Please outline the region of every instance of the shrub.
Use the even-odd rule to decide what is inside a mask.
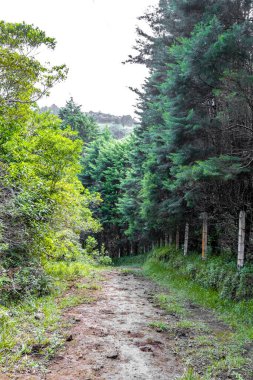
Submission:
[[[112,263],[112,259],[108,256],[100,256],[98,259],[98,263],[101,265],[105,265],[105,266],[113,264]]]
[[[2,268],[0,271],[0,287],[1,285],[0,303],[4,305],[9,302],[18,300],[23,299],[28,296],[34,296],[38,297],[49,294],[53,287],[52,277],[45,273],[42,267],[33,265],[33,266],[22,267],[5,269]]]
[[[183,256],[181,251],[177,250],[172,246],[165,246],[154,251],[153,258],[161,262],[165,262],[167,267],[176,270],[181,276],[194,281],[205,288],[210,288],[218,291],[222,298],[240,300],[245,299],[249,299],[253,297],[253,266],[246,265],[244,268],[239,271],[237,269],[235,260],[230,255],[226,256],[225,254],[220,257],[211,256],[205,261],[202,260],[199,254],[195,254],[193,253],[186,257]]]

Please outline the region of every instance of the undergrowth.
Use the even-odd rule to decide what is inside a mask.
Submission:
[[[172,247],[164,247],[154,251],[152,256],[144,263],[144,271],[164,284],[168,284],[175,289],[182,295],[206,307],[214,309],[233,327],[238,327],[238,320],[242,324],[252,326],[252,339],[253,337],[253,298],[249,299],[233,299],[229,291],[230,296],[226,297],[222,292],[217,290],[218,285],[212,285],[214,276],[213,272],[218,273],[217,264],[218,260],[215,258],[211,258],[204,262],[194,254],[184,258],[181,252],[177,251]],[[220,279],[220,283],[224,282],[229,283],[229,275],[223,274],[223,279]],[[225,264],[220,262],[220,278],[222,275]],[[242,286],[238,283],[238,288]]]
[[[178,354],[183,350],[186,361],[192,366],[185,374],[183,380],[198,379],[204,380],[223,379],[253,379],[253,363],[249,353],[252,349],[253,331],[253,299],[249,299],[249,291],[243,292],[242,288],[243,280],[239,280],[246,277],[239,272],[236,283],[229,284],[229,274],[225,275],[224,268],[230,267],[234,279],[235,275],[234,266],[223,258],[223,262],[216,258],[210,258],[204,262],[194,254],[186,257],[172,247],[165,247],[153,251],[145,262],[143,268],[144,273],[169,290],[169,294],[159,294],[154,297],[159,305],[170,314],[180,318],[179,322],[169,328],[168,332],[177,336],[181,334],[192,337],[190,347],[183,339]],[[220,323],[219,319],[225,322],[229,327],[223,331],[209,331],[208,322],[205,329],[192,321],[188,313],[188,303],[198,305],[216,312],[213,322]],[[228,289],[227,294],[223,291],[225,283]],[[240,299],[243,294],[247,294],[247,299]],[[219,284],[215,285],[215,278],[219,278]],[[247,268],[244,273],[251,273]],[[198,315],[201,319],[201,308]],[[220,264],[220,276],[218,268]],[[186,315],[188,320],[184,319]],[[202,321],[205,322],[205,316]]]
[[[248,264],[240,270],[237,269],[236,261],[234,257],[231,257],[231,253],[224,252],[223,255],[217,256],[213,255],[208,257],[207,260],[203,260],[199,254],[193,253],[185,257],[182,252],[178,251],[172,246],[165,246],[165,247],[154,250],[152,257],[165,264],[170,268],[174,269],[182,276],[187,279],[193,280],[196,283],[207,289],[211,289],[215,290],[220,294],[221,298],[236,300],[247,300],[253,298],[253,266]]]
[[[87,292],[91,289],[100,289],[96,282],[96,269],[92,264],[84,262],[48,262],[45,267],[46,275],[50,277],[54,289],[50,294],[39,297],[30,296],[18,301],[13,300],[7,304],[0,306],[0,373],[15,371],[20,371],[30,368],[36,368],[43,372],[44,363],[53,356],[55,352],[65,341],[65,339],[62,327],[64,327],[61,317],[62,309],[87,302],[93,302],[94,299],[89,296]],[[82,284],[83,277],[92,282],[91,286]],[[74,288],[76,289],[74,294],[69,293],[65,294],[68,290]]]
[[[147,255],[136,255],[134,256],[126,256],[119,258],[114,258],[113,263],[116,266],[131,266],[129,267],[136,266],[142,266],[145,262],[147,259]]]

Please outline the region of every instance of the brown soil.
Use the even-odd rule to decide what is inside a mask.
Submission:
[[[183,374],[185,365],[182,359],[191,358],[191,362],[199,374],[203,374],[202,370],[209,364],[208,356],[216,352],[215,345],[216,336],[228,337],[231,332],[229,328],[215,318],[213,313],[190,303],[185,304],[186,311],[191,321],[195,323],[204,323],[208,331],[200,330],[199,332],[184,325],[180,327],[176,324],[180,319],[178,315],[164,311],[155,304],[153,295],[163,292],[163,289],[145,277],[118,270],[114,270],[105,273],[102,283],[102,290],[89,290],[89,296],[96,297],[95,301],[66,309],[64,315],[64,321],[70,326],[68,331],[65,331],[66,339],[66,344],[48,364],[46,372],[42,373],[34,372],[29,374],[0,376],[0,380],[14,379],[19,380],[91,380],[99,379],[104,380],[172,380],[179,379]],[[163,332],[161,328],[150,327],[151,322],[162,322],[169,327],[168,331]],[[209,343],[198,343],[195,338],[199,335],[205,336]],[[226,373],[218,378],[223,380],[230,378]],[[70,290],[74,295],[77,290],[74,285]]]
[[[116,271],[106,273],[106,280],[103,285],[103,291],[95,304],[81,305],[67,312],[68,316],[75,318],[77,322],[69,333],[69,341],[66,346],[52,362],[45,377],[46,380],[91,380],[95,379],[126,380],[135,379],[142,380],[163,380],[176,379],[182,372],[182,365],[170,348],[170,343],[166,337],[148,327],[149,322],[166,319],[163,312],[152,305],[147,298],[147,290],[154,286],[150,281],[130,276],[125,276]]]
[[[64,317],[67,321],[74,321],[67,334],[66,345],[49,364],[46,374],[15,375],[5,379],[26,380],[91,380],[95,379],[108,380],[165,380],[176,379],[183,374],[183,365],[178,356],[173,351],[174,340],[150,327],[149,323],[159,320],[168,323],[168,317],[164,312],[153,305],[150,294],[155,292],[155,285],[148,280],[138,276],[128,275],[115,270],[104,275],[103,287],[96,301],[90,304],[85,304],[66,310]]]

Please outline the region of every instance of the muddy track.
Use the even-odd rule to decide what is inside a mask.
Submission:
[[[173,380],[181,378],[185,368],[185,359],[190,356],[195,367],[201,375],[202,369],[208,364],[207,353],[204,343],[197,343],[195,338],[197,333],[195,329],[189,328],[188,323],[200,324],[199,334],[211,344],[211,357],[215,351],[215,346],[212,346],[216,336],[228,336],[231,332],[229,328],[215,318],[213,313],[189,302],[185,303],[185,309],[190,319],[179,328],[174,326],[181,322],[177,313],[162,310],[154,302],[154,295],[168,290],[162,288],[137,272],[133,274],[128,271],[112,270],[103,274],[103,280],[101,280],[102,290],[91,290],[90,296],[95,296],[97,300],[65,310],[63,318],[69,328],[65,345],[49,363],[45,373],[23,374],[4,378],[2,379],[29,380],[93,380],[97,379],[106,380]],[[149,326],[153,321],[169,326],[169,332]],[[229,379],[226,373],[218,379]],[[201,353],[204,346],[204,355]]]
[[[102,292],[95,303],[82,305],[68,311],[66,317],[72,317],[77,321],[70,332],[70,340],[65,348],[58,355],[48,369],[47,375],[43,378],[47,380],[91,380],[95,379],[116,380],[128,380],[133,379],[144,380],[164,380],[175,379],[181,375],[183,371],[182,364],[174,353],[170,342],[166,336],[149,327],[149,323],[155,320],[162,320],[168,322],[167,318],[163,311],[155,307],[150,301],[150,294],[154,292],[155,285],[143,278],[130,275],[125,276],[117,270],[106,274]]]

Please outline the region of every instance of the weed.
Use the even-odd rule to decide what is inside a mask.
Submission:
[[[182,270],[178,266],[184,266],[184,257],[177,258],[175,265],[169,265],[166,261],[166,250],[161,249],[154,252],[155,256],[150,258],[144,265],[144,272],[161,285],[169,288],[169,295],[165,294],[160,294],[155,297],[160,306],[169,312],[175,312],[175,314],[180,320],[170,324],[168,331],[169,333],[176,334],[178,347],[174,348],[179,352],[185,351],[184,359],[190,362],[192,368],[199,368],[203,374],[202,380],[209,379],[225,379],[230,378],[235,380],[244,378],[249,379],[253,379],[253,365],[252,358],[246,354],[245,348],[247,345],[249,352],[251,349],[253,334],[253,301],[237,301],[221,298],[218,292],[212,288],[206,289],[187,277],[182,275]],[[185,309],[187,306],[186,300],[204,307],[213,309],[216,313],[218,320],[211,320],[206,323],[201,323],[195,321],[194,313],[188,313],[187,320],[181,319],[185,314]],[[191,369],[184,375],[183,379],[201,379]],[[231,328],[219,325],[219,319],[225,321]],[[192,271],[194,267],[190,267],[186,270]],[[184,338],[191,336],[190,344],[188,339]]]
[[[147,259],[147,255],[137,255],[135,256],[126,256],[118,259],[114,259],[114,265],[117,266],[131,266],[129,267],[136,266],[142,266],[145,262]]]
[[[168,325],[165,323],[161,321],[156,321],[149,323],[149,325],[148,326],[158,330],[161,331],[167,331],[168,329]]]
[[[184,316],[187,314],[187,310],[184,307],[178,300],[175,295],[159,294],[157,295],[155,295],[154,298],[157,303],[161,308],[165,310],[170,314],[180,316]]]
[[[93,266],[84,262],[51,262],[46,265],[46,271],[54,280],[54,285],[55,291],[49,295],[41,297],[30,297],[25,299],[21,302],[13,302],[8,304],[8,307],[0,306],[0,371],[10,371],[15,368],[15,371],[21,371],[30,368],[38,367],[43,368],[43,363],[54,355],[54,354],[65,341],[61,331],[63,324],[61,317],[61,309],[78,305],[81,303],[93,302],[95,299],[87,295],[87,290],[100,288],[95,281],[98,277]],[[65,297],[62,296],[67,289],[73,286],[73,280],[77,281],[81,277],[85,277],[93,280],[87,284],[82,284],[78,281],[78,294],[69,294]]]
[[[78,306],[78,305],[86,303],[91,303],[95,301],[95,298],[89,297],[85,297],[81,295],[70,295],[66,297],[65,297],[60,301],[59,306],[62,309]]]
[[[181,378],[180,380],[202,380],[200,376],[196,374],[192,368],[190,368],[190,370],[189,368]]]
[[[102,289],[101,285],[100,285],[96,283],[77,283],[76,286],[77,289],[81,289],[94,290],[100,290]]]

